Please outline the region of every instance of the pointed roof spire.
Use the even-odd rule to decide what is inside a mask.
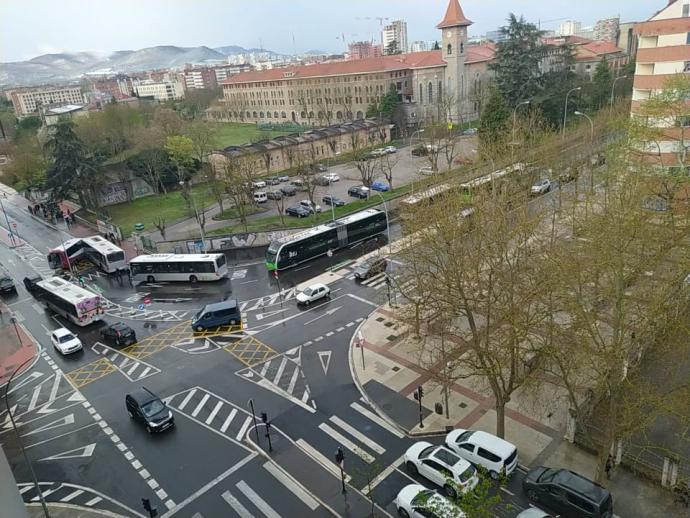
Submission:
[[[448,7],[444,18],[437,26],[438,29],[442,29],[447,27],[468,26],[472,24],[473,22],[466,18],[459,4],[458,0],[449,0]]]

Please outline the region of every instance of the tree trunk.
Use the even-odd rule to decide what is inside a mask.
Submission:
[[[505,438],[505,402],[497,398],[495,403],[496,419],[496,435],[501,438]]]

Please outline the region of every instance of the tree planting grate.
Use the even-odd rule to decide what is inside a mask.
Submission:
[[[390,328],[395,324],[392,322],[387,322],[383,325]]]
[[[390,335],[387,337],[386,338],[388,341],[392,341],[396,339],[398,337],[395,335]]]
[[[393,368],[392,366],[392,370],[395,372],[397,372],[401,370],[402,369],[398,366],[394,366]]]
[[[462,408],[466,408],[467,406],[467,404],[463,402],[461,402],[460,404],[459,402],[459,407]]]
[[[375,319],[377,320],[375,321],[380,322],[382,322],[386,319],[383,317],[379,317]]]

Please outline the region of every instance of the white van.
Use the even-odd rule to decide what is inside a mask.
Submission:
[[[492,479],[497,479],[501,474],[510,475],[518,465],[518,454],[516,446],[498,437],[486,432],[460,429],[455,429],[447,434],[445,441],[446,446],[460,456],[473,464],[483,466],[489,473]]]
[[[267,193],[263,191],[256,191],[258,192],[254,192],[253,197],[255,202],[259,203],[263,203],[268,201]]]

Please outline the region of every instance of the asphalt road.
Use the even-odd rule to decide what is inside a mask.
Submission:
[[[87,276],[87,284],[111,300],[104,322],[125,321],[137,331],[138,343],[123,349],[99,342],[99,324],[80,329],[47,312],[24,290],[20,279],[32,270],[46,275],[45,251],[60,242],[56,232],[15,209],[9,199],[8,215],[17,221],[21,236],[31,244],[12,250],[0,244],[0,262],[8,265],[18,284],[18,293],[6,300],[16,317],[44,347],[34,367],[16,380],[8,399],[21,436],[47,501],[77,504],[128,516],[142,516],[141,498],[149,498],[161,515],[206,518],[217,516],[322,516],[345,515],[339,504],[339,474],[332,457],[338,445],[346,452],[345,471],[350,480],[349,504],[355,509],[367,499],[355,490],[371,490],[380,513],[396,514],[391,504],[400,488],[413,481],[432,485],[406,473],[400,458],[414,441],[387,425],[362,398],[351,378],[348,355],[349,342],[359,323],[388,296],[381,276],[359,284],[350,277],[357,257],[372,249],[374,242],[280,275],[282,294],[262,263],[235,266],[230,281],[193,287],[187,283],[132,286],[95,274]],[[166,400],[175,415],[176,427],[159,435],[149,435],[140,424],[128,419],[123,395],[138,386],[146,386]],[[247,327],[243,333],[229,331],[196,336],[188,324],[192,312],[205,303],[230,294],[239,299]],[[291,468],[288,447],[310,453],[320,471],[297,474],[297,481],[278,469],[247,442],[248,436],[266,450],[265,426],[254,429],[249,400],[258,414],[265,412],[273,427],[274,455],[288,473]],[[0,413],[0,438],[26,502],[38,499],[5,411]],[[296,306],[294,286],[325,273],[329,267],[341,273],[330,276],[331,298],[304,308]],[[50,347],[48,336],[52,328],[67,326],[81,337],[85,350],[65,358]],[[497,516],[514,516],[527,505],[520,492],[521,471],[499,492],[505,501],[496,512]],[[135,310],[144,298],[152,300],[144,311]]]

